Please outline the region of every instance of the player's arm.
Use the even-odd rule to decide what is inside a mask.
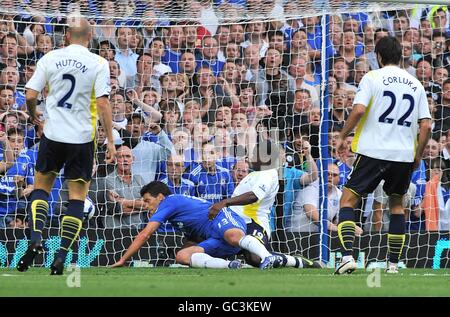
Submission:
[[[220,211],[222,209],[229,206],[239,206],[246,205],[254,203],[258,201],[258,198],[253,191],[251,191],[234,197],[228,198],[214,204],[210,207],[208,216],[210,220],[214,219]]]
[[[348,135],[353,131],[362,118],[366,112],[366,108],[370,103],[372,99],[374,94],[373,89],[374,89],[373,82],[370,71],[368,74],[364,75],[358,87],[358,90],[355,95],[353,104],[353,108],[347,120],[346,121],[337,141],[336,150],[339,152],[346,150],[346,144],[345,140]]]
[[[429,140],[430,139],[432,126],[431,119],[426,118],[419,120],[419,128],[418,143],[415,156],[414,165],[414,170],[416,170],[420,165],[423,154],[424,149]]]
[[[26,92],[26,101],[27,107],[30,117],[30,122],[36,125],[40,123],[39,116],[41,114],[36,111],[37,103],[37,99],[40,92],[44,89],[47,82],[45,66],[46,60],[46,56],[45,56],[39,60],[36,65],[36,69],[33,74],[29,81],[25,84]]]
[[[114,163],[115,155],[115,149],[112,131],[112,115],[109,100],[107,96],[103,96],[97,99],[97,107],[100,121],[105,132],[108,142],[107,147],[107,151],[105,161],[106,164],[110,164]]]
[[[337,151],[341,151],[345,150],[345,140],[348,135],[352,132],[359,122],[364,115],[366,110],[366,107],[362,104],[355,104],[346,122],[345,123],[343,128],[340,133],[337,145]]]
[[[139,250],[160,226],[160,222],[150,221],[146,226],[138,235],[133,241],[131,245],[128,248],[125,253],[118,262],[114,263],[111,267],[120,267],[126,264],[124,263]]]
[[[112,119],[112,112],[109,101],[109,94],[111,90],[110,85],[110,75],[109,66],[106,60],[100,58],[98,71],[94,84],[95,94],[99,119],[105,132],[108,141],[107,145],[107,149],[105,161],[106,164],[110,164],[114,163],[116,150],[115,149],[112,131],[113,126]]]
[[[39,121],[37,110],[36,112],[37,103],[37,99],[39,94],[39,92],[33,89],[29,88],[26,91],[26,101],[27,107],[29,114],[31,123],[36,125],[39,124],[40,119]]]

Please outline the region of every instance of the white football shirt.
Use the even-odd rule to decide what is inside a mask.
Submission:
[[[238,185],[235,189],[232,196],[233,197],[249,192],[253,192],[257,197],[258,201],[252,204],[241,206],[230,206],[231,209],[244,219],[247,223],[251,223],[252,219],[258,224],[262,226],[270,238],[270,228],[269,219],[270,213],[275,201],[275,198],[278,192],[279,186],[277,169],[271,169],[267,170],[253,172],[247,175]]]
[[[418,120],[431,117],[428,106],[428,102],[424,88],[418,80],[406,71],[396,66],[387,66],[368,73],[364,76],[358,88],[353,104],[363,104],[367,109],[357,127],[352,144],[352,151],[369,157],[384,160],[402,162],[413,162],[417,144]]]
[[[47,116],[44,127],[44,134],[48,139],[59,142],[77,144],[87,143],[94,140],[97,124],[97,113],[96,98],[109,95],[110,89],[110,75],[108,62],[104,58],[92,53],[84,46],[73,44],[65,48],[52,51],[43,56],[38,62],[35,72],[26,85],[26,88],[41,92],[47,84],[49,90],[46,102],[46,110]]]

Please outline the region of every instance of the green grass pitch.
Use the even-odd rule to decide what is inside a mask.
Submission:
[[[226,270],[175,268],[122,268],[116,269],[98,268],[80,269],[80,288],[67,287],[68,271],[62,276],[49,276],[49,270],[42,268],[33,268],[23,274],[11,269],[0,269],[0,297],[9,296],[166,296],[174,297],[218,296],[230,297],[245,296],[257,297],[262,296],[288,297],[293,296],[450,296],[450,270],[414,269],[404,269],[397,275],[388,275],[379,270],[379,287],[368,287],[367,279],[372,280],[372,284],[377,284],[373,274],[369,278],[370,271],[358,270],[351,275],[334,276],[331,269],[313,270],[283,269],[263,271],[254,269]]]

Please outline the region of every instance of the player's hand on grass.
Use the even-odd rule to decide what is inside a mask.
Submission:
[[[105,162],[107,164],[114,164],[115,162],[116,153],[116,149],[114,143],[112,142],[108,142],[107,147]]]
[[[209,208],[209,212],[208,216],[209,220],[213,220],[217,215],[220,211],[222,209],[226,207],[226,204],[222,201],[221,201],[214,204]]]

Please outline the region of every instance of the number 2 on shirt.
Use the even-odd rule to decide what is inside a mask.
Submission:
[[[63,74],[62,78],[64,79],[62,80],[70,80],[71,84],[71,86],[69,90],[64,96],[58,103],[57,105],[58,107],[62,107],[67,109],[71,109],[73,104],[65,102],[71,97],[71,96],[74,90],[76,81],[74,76],[70,74]]]
[[[393,118],[388,118],[389,114],[392,112],[396,105],[396,97],[394,93],[390,91],[384,91],[383,96],[387,96],[391,99],[391,103],[387,110],[379,117],[379,122],[385,123],[392,124],[394,120]],[[402,100],[408,100],[410,105],[408,109],[402,117],[398,119],[397,124],[401,126],[411,127],[411,122],[406,120],[410,115],[412,112],[414,108],[414,97],[408,94],[404,94]]]

